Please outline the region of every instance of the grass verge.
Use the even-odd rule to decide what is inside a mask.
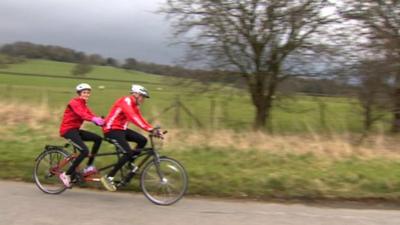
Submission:
[[[259,199],[347,199],[351,200],[370,199],[381,199],[400,202],[400,162],[398,148],[395,147],[395,139],[389,139],[385,136],[377,137],[375,141],[367,142],[365,146],[355,146],[343,138],[327,138],[320,136],[305,137],[301,136],[272,136],[260,133],[244,133],[240,134],[230,131],[219,131],[214,133],[209,131],[198,131],[194,133],[176,130],[170,132],[165,144],[165,150],[161,150],[160,154],[172,157],[182,162],[188,172],[190,180],[189,194],[194,195]],[[0,110],[0,118],[3,123],[0,129],[1,138],[0,143],[0,178],[27,181],[32,181],[32,172],[35,158],[43,149],[45,144],[62,145],[65,141],[57,136],[59,120],[58,116],[60,112],[55,113],[44,104],[39,107],[15,103],[7,103]],[[112,145],[105,142],[100,150],[104,152],[114,150]],[[90,124],[85,128],[99,133],[99,129]],[[130,188],[138,190],[137,178]],[[99,165],[108,162],[99,158],[95,161]],[[30,111],[21,117],[14,112]]]
[[[292,154],[286,153],[282,154],[252,150],[247,151],[207,148],[194,148],[183,151],[163,150],[161,153],[179,160],[187,169],[190,180],[189,194],[206,196],[260,199],[269,199],[273,198],[284,199],[349,199],[353,200],[366,199],[383,199],[393,201],[400,201],[400,161],[382,157],[362,158],[356,156],[334,159],[327,156],[317,156],[311,153]],[[41,146],[52,141],[44,136],[39,136],[34,142],[30,140],[17,142],[13,141],[0,141],[0,147],[1,151],[0,164],[2,168],[0,172],[0,178],[5,179],[32,181],[32,172],[35,158],[42,150]],[[134,190],[138,190],[137,179],[132,186]],[[101,164],[105,162],[101,160],[97,160]],[[108,145],[101,148],[106,150]]]

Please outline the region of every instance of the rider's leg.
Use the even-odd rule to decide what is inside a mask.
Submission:
[[[102,138],[98,135],[94,133],[87,131],[83,130],[79,130],[79,133],[83,141],[93,141],[94,143],[92,147],[91,152],[92,157],[89,157],[89,159],[87,165],[87,166],[91,166],[93,164],[95,156],[94,158],[93,155],[97,154],[98,151],[102,142]]]
[[[147,143],[147,141],[146,137],[139,133],[129,129],[127,129],[126,132],[126,140],[137,143],[136,149],[140,149],[145,147]],[[140,151],[134,151],[134,153],[135,155],[140,153]]]
[[[123,166],[133,155],[133,151],[132,151],[130,146],[126,139],[126,136],[125,131],[121,130],[111,130],[111,131],[105,134],[105,136],[113,141],[115,145],[119,146],[119,148],[126,153],[120,159],[114,167],[107,175],[109,177],[114,177],[118,170],[123,167]]]
[[[69,131],[63,136],[63,137],[67,139],[71,142],[71,144],[75,146],[80,152],[79,156],[74,160],[70,168],[67,170],[66,175],[71,175],[75,172],[76,168],[84,159],[84,158],[88,156],[89,152],[88,148],[87,147],[84,143],[79,133],[78,129],[73,129]]]

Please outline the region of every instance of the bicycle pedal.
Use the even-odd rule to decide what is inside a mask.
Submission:
[[[132,162],[132,163],[127,164],[129,165],[129,168],[132,173],[134,173],[140,168],[137,166]]]
[[[117,181],[113,181],[115,186],[118,187],[124,186],[126,184],[122,181],[121,181],[115,180]]]
[[[115,185],[117,188],[122,187],[123,187],[127,184],[124,182],[116,182]]]
[[[77,173],[74,175],[73,176],[71,180],[71,183],[78,184],[83,182],[84,180],[84,178],[82,174],[81,173]]]

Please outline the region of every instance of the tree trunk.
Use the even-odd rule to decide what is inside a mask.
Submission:
[[[253,128],[255,130],[259,130],[267,128],[270,131],[272,131],[272,127],[267,127],[267,122],[270,118],[270,114],[272,107],[272,103],[273,99],[274,98],[270,97],[274,95],[268,95],[268,96],[260,98],[259,102],[255,102],[256,114],[254,121]]]
[[[392,91],[393,111],[392,109],[393,114],[392,129],[391,129],[393,133],[399,133],[400,131],[400,71],[398,71],[395,77],[394,85],[395,84],[393,92]]]
[[[372,111],[371,106],[367,104],[365,107],[364,116],[365,116],[364,119],[364,128],[367,133],[369,131],[371,127],[373,122],[372,115]]]
[[[252,99],[256,110],[256,114],[254,119],[253,128],[255,130],[260,130],[266,128],[267,124],[267,122],[270,118],[270,112],[272,108],[272,103],[277,83],[274,82],[269,84],[268,90],[265,90],[262,83],[257,85],[259,87],[257,88],[252,88]],[[272,127],[268,127],[269,130],[272,131]]]
[[[392,132],[397,133],[399,133],[400,131],[400,87],[397,87],[394,93],[393,99],[394,103],[393,116],[392,128]]]
[[[267,116],[269,115],[269,109],[267,109],[264,99],[265,98],[259,98],[257,102],[255,104],[256,111],[256,115],[254,120],[253,127],[254,130],[258,130],[262,129],[266,127]]]

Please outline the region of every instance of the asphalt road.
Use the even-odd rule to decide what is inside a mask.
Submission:
[[[246,201],[218,200],[185,198],[173,206],[157,206],[151,203],[142,194],[122,193],[115,193],[77,188],[67,191],[60,195],[53,195],[43,194],[34,184],[18,182],[0,181],[0,225],[68,225],[72,224],[83,225],[123,225],[127,224],[144,225],[238,225],[349,225],[400,225],[400,208],[381,209],[368,206],[364,207],[344,207],[320,205],[314,206],[299,204],[287,204],[265,203]]]

